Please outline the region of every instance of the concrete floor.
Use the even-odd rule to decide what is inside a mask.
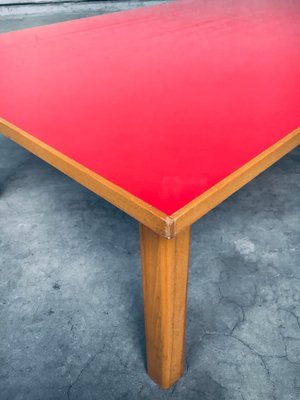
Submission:
[[[64,399],[97,400],[138,399],[223,400],[300,400],[300,148],[296,149],[270,169],[195,224],[192,230],[186,348],[186,371],[184,376],[170,391],[163,391],[148,378],[145,369],[145,352],[138,227],[135,221],[15,144],[0,136],[0,400],[60,400]],[[19,29],[25,21],[15,20],[8,29]],[[32,18],[32,25],[47,21]],[[62,14],[48,20],[63,20]]]
[[[4,0],[11,3],[10,5],[2,5],[0,0],[0,33],[8,31],[26,28],[41,25],[97,15],[111,12],[122,11],[133,8],[145,6],[157,5],[169,0],[139,0],[119,1],[115,0],[111,1],[102,1],[96,0],[92,1],[84,0],[66,0],[66,3],[62,0]]]

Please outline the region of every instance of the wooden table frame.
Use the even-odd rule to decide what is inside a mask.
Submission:
[[[211,188],[171,215],[167,215],[133,195],[83,166],[19,128],[0,118],[0,132],[9,138],[95,193],[136,219],[140,224],[140,233],[142,268],[145,323],[147,355],[147,368],[149,376],[164,389],[169,388],[182,376],[184,368],[184,348],[188,273],[190,238],[190,225],[199,219],[239,189],[300,144],[300,128],[295,130],[248,162]]]

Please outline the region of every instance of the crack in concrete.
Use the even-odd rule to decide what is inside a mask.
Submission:
[[[106,343],[105,342],[101,349],[92,356],[80,371],[76,378],[75,379],[68,387],[67,392],[67,396],[68,400],[70,399],[71,391],[78,382],[80,379],[85,370],[88,369],[95,359],[99,354],[103,353],[106,347]]]
[[[74,387],[79,381],[84,372],[89,368],[99,354],[103,353],[106,350],[107,344],[106,340],[104,340],[104,343],[101,349],[96,352],[85,364],[78,374],[77,375],[73,382],[68,386],[67,391],[67,396],[68,400],[70,400],[71,392]],[[110,338],[110,342],[112,342],[114,337],[115,337],[116,331],[117,330],[116,328]]]
[[[276,400],[275,393],[274,395],[275,389],[275,385],[271,378],[270,371],[265,361],[263,356],[253,348],[246,342],[239,338],[233,335],[224,333],[216,332],[205,332],[205,335],[210,336],[218,335],[231,337],[232,338],[238,341],[250,350],[252,354],[256,355],[261,361],[262,364],[267,374],[269,381],[272,386],[272,394],[273,400]]]

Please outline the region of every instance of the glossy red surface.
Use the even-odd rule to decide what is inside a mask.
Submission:
[[[79,20],[0,35],[0,116],[166,213],[171,214],[283,137],[300,126],[300,4],[299,0],[207,1],[179,1],[175,3]]]

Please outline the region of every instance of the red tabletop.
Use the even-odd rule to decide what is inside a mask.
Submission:
[[[300,0],[242,0],[218,1],[190,0],[57,24],[0,35],[0,116],[167,214],[171,214],[211,187],[267,148],[300,126]]]

